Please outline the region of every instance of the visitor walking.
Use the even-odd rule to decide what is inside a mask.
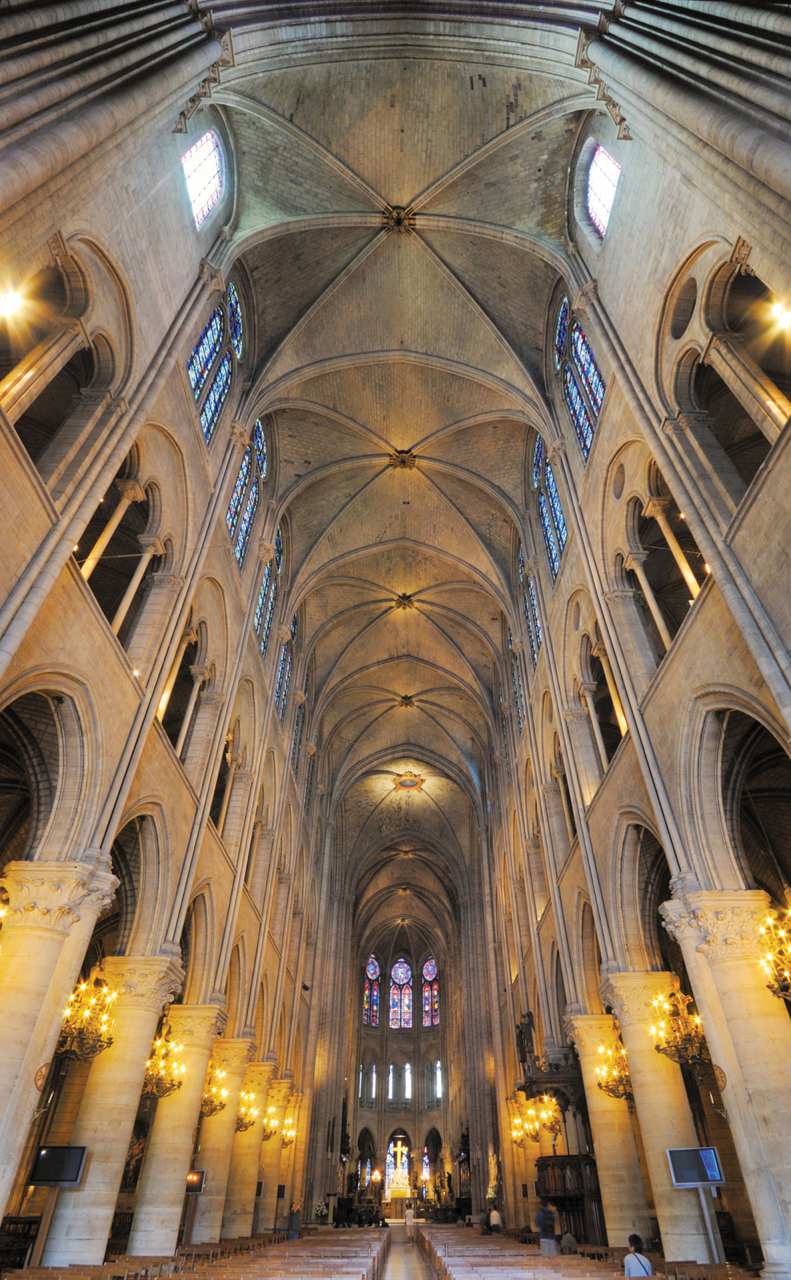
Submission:
[[[559,1253],[555,1236],[555,1216],[547,1198],[542,1198],[541,1206],[536,1215],[535,1224],[539,1232],[541,1253],[545,1256],[555,1256]]]
[[[300,1220],[301,1200],[300,1202],[291,1204],[289,1219],[288,1240],[299,1239],[300,1225]]]
[[[406,1228],[407,1240],[408,1244],[414,1244],[415,1236],[415,1213],[410,1203],[406,1209],[404,1219]]]

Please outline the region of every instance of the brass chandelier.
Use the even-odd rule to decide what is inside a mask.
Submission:
[[[228,1090],[222,1086],[222,1081],[225,1077],[225,1071],[213,1071],[210,1064],[209,1076],[200,1108],[200,1116],[208,1118],[217,1114],[225,1108]]]
[[[273,1106],[269,1106],[264,1121],[262,1136],[262,1141],[268,1141],[276,1134],[278,1126],[278,1121],[276,1117],[276,1108]]]
[[[604,1045],[599,1046],[600,1064],[595,1068],[598,1078],[598,1088],[612,1098],[626,1101],[631,1105],[634,1100],[626,1057],[626,1051],[619,1036],[616,1045],[608,1048]]]
[[[761,958],[761,966],[768,977],[767,988],[777,997],[791,1003],[791,937],[773,916],[767,916],[764,924],[759,929],[762,939],[770,945]],[[791,912],[784,923],[788,925],[791,919]]]
[[[70,997],[56,1048],[57,1054],[83,1061],[90,1061],[113,1044],[114,1020],[112,1016],[112,1005],[118,994],[98,979],[94,983],[85,982],[78,985]]]
[[[240,1102],[235,1126],[236,1132],[245,1132],[251,1128],[259,1114],[258,1109],[253,1107],[255,1097],[254,1093],[242,1091],[240,1095]]]
[[[165,1098],[181,1088],[183,1075],[186,1069],[178,1058],[184,1046],[171,1043],[169,1030],[154,1041],[150,1058],[146,1064],[146,1073],[143,1086],[143,1095],[148,1097]]]
[[[294,1126],[292,1117],[286,1117],[284,1125],[282,1145],[284,1148],[290,1146],[293,1142],[296,1136],[296,1130]]]
[[[655,1049],[680,1065],[691,1067],[698,1079],[702,1064],[711,1063],[711,1056],[705,1038],[699,1016],[687,1012],[692,999],[679,991],[674,991],[665,999],[659,998],[653,1001],[658,1017],[657,1025],[652,1025],[650,1032],[655,1039]]]

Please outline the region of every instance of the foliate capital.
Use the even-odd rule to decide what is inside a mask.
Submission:
[[[230,438],[232,442],[238,449],[243,450],[249,445],[249,437],[247,431],[243,425],[237,421],[233,421],[231,427]]]
[[[268,1098],[268,1105],[285,1108],[287,1107],[291,1098],[293,1090],[293,1081],[280,1079],[272,1082],[270,1086]]]
[[[173,1039],[189,1048],[205,1049],[208,1053],[224,1026],[227,1015],[215,1005],[177,1005],[172,1007],[168,1015],[168,1019]]]
[[[596,280],[590,280],[578,290],[574,298],[572,306],[573,311],[581,312],[585,314],[590,304],[598,299],[598,288]]]
[[[273,558],[275,549],[273,543],[263,538],[258,542],[258,553],[259,559],[263,562],[268,562]]]
[[[3,928],[8,929],[21,925],[46,929],[56,933],[68,934],[73,924],[81,920],[86,913],[97,917],[111,902],[120,880],[109,872],[96,871],[90,863],[34,861],[7,863],[1,882],[8,896]]]
[[[133,502],[141,502],[145,500],[145,493],[137,479],[116,479],[114,483],[117,490],[121,498]]]
[[[581,1058],[597,1056],[600,1045],[611,1046],[615,1040],[615,1029],[614,1020],[611,1015],[593,1015],[575,1014],[564,1019],[564,1031],[569,1041],[574,1044]]]
[[[261,1112],[261,1105],[269,1100],[269,1092],[271,1083],[276,1071],[275,1064],[267,1062],[256,1062],[248,1065],[245,1072],[242,1086],[244,1090],[255,1094],[255,1105]]]
[[[611,1007],[623,1027],[633,1024],[650,1024],[657,1017],[654,1001],[666,999],[669,993],[679,988],[679,979],[675,974],[668,972],[622,972],[608,975],[599,988],[602,1001]]]
[[[558,438],[547,444],[547,457],[551,463],[555,463],[557,459],[566,455],[567,449],[565,440]]]
[[[214,290],[223,293],[225,287],[221,271],[205,258],[201,260],[199,268],[199,275],[202,280]]]
[[[276,629],[276,635],[278,640],[282,643],[286,643],[290,640],[291,636],[290,628],[282,623]]]
[[[214,1068],[239,1077],[243,1077],[256,1050],[253,1040],[245,1038],[233,1039],[219,1038],[215,1041],[212,1050],[212,1064]]]
[[[691,942],[696,951],[704,955],[710,964],[726,961],[756,961],[765,948],[765,940],[760,931],[770,914],[771,900],[763,890],[731,891],[702,891],[689,892],[660,905],[659,909],[666,929],[680,943]]]
[[[166,1004],[170,1003],[181,988],[185,975],[181,964],[174,958],[158,957],[114,957],[105,957],[98,973],[117,994],[117,1009],[136,1008],[160,1014]]]

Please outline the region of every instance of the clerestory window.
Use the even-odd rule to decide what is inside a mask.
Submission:
[[[588,173],[587,200],[587,210],[592,222],[602,237],[606,235],[621,170],[620,164],[599,144],[593,154]]]
[[[229,394],[238,364],[242,358],[244,347],[244,324],[242,306],[236,286],[231,283],[222,302],[215,307],[205,325],[186,363],[186,372],[198,409],[198,413],[205,442],[209,444]]]
[[[551,575],[554,582],[560,567],[560,562],[567,541],[568,533],[561,502],[552,466],[547,458],[542,435],[536,435],[531,476],[533,488],[537,491],[538,512]]]
[[[213,130],[208,130],[182,157],[182,165],[195,226],[199,227],[219,203],[225,191],[225,163],[218,137]]]

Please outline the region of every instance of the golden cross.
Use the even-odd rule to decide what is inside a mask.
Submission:
[[[396,1144],[396,1164],[395,1166],[397,1174],[401,1170],[402,1152],[406,1155],[406,1147],[402,1148],[402,1143],[400,1137]]]

